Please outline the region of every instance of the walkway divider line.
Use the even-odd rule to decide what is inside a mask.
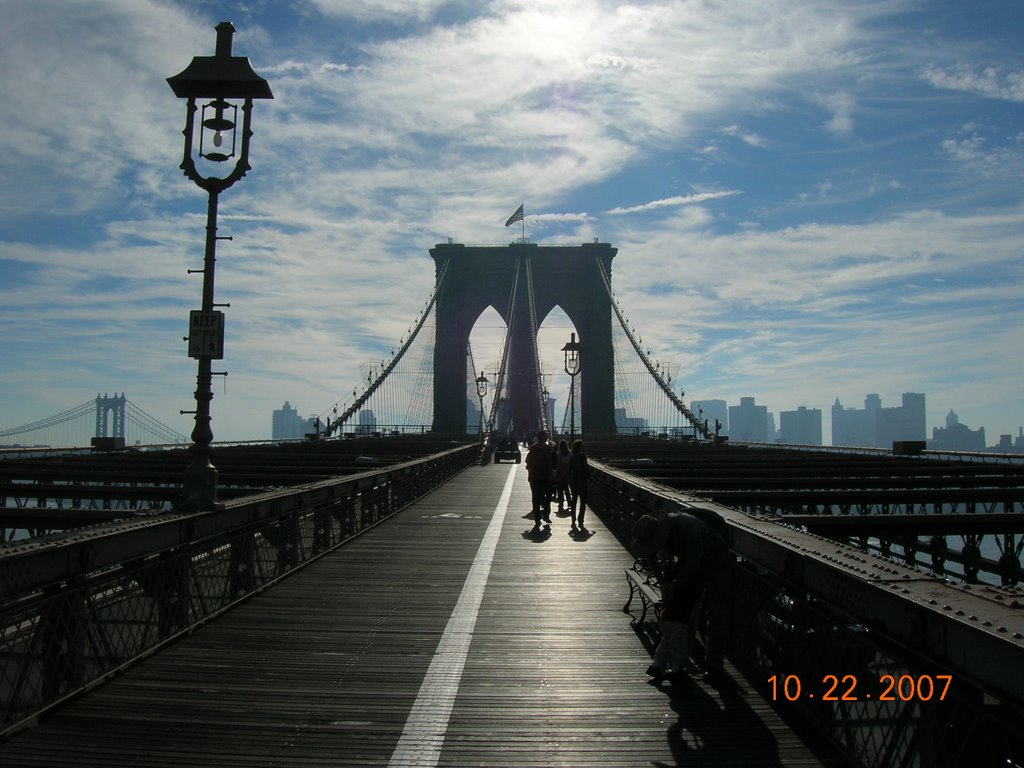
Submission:
[[[492,518],[485,533],[456,604],[424,678],[402,734],[389,762],[389,768],[435,768],[439,760],[453,706],[460,682],[494,555],[509,504],[517,465],[512,465]]]

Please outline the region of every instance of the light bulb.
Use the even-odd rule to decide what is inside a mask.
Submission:
[[[217,131],[213,138],[213,143],[215,147],[221,147],[223,142],[223,137],[221,132]]]

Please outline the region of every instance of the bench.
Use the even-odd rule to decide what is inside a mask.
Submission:
[[[652,619],[656,625],[657,619],[657,610],[661,602],[661,595],[654,574],[648,571],[642,559],[637,559],[631,568],[625,568],[625,575],[630,591],[629,596],[623,608],[623,612],[631,615],[631,625],[636,626],[644,623],[647,619],[648,610],[654,609]],[[639,618],[632,615],[630,609],[633,599],[638,596],[641,603],[641,612]]]

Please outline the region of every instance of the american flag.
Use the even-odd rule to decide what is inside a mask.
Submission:
[[[518,208],[508,219],[505,223],[505,226],[508,227],[514,223],[524,220],[524,204],[521,204]]]

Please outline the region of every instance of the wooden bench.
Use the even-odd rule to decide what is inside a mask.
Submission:
[[[647,619],[648,611],[652,609],[652,621],[656,626],[657,620],[657,610],[661,602],[661,594],[654,575],[646,569],[645,564],[642,559],[637,559],[631,568],[625,568],[625,575],[630,591],[629,596],[623,608],[623,612],[631,615],[631,624],[635,626],[644,623]],[[641,603],[641,612],[639,618],[633,616],[630,610],[633,599],[638,596]]]

